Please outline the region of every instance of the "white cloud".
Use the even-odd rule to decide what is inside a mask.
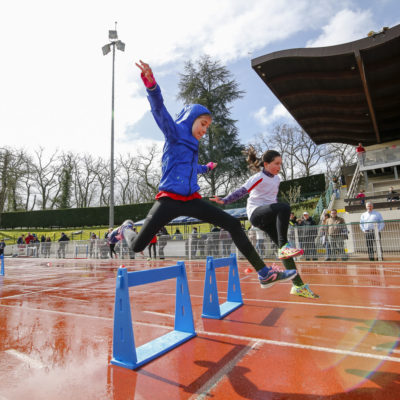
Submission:
[[[281,104],[276,104],[269,115],[265,106],[261,107],[261,108],[252,114],[254,118],[261,126],[265,127],[269,125],[274,122],[284,119],[288,120],[292,118],[286,108]]]
[[[227,64],[240,60],[249,61],[249,52],[265,51],[266,46],[292,37],[300,32],[318,28],[333,14],[337,14],[330,24],[338,36],[343,25],[355,36],[360,31],[364,36],[373,26],[364,31],[371,18],[370,12],[338,12],[348,0],[322,0],[310,5],[310,0],[254,0],[246,2],[242,0],[204,0],[200,2],[187,0],[155,0],[149,3],[117,0],[111,3],[105,0],[94,0],[59,2],[51,0],[22,0],[8,3],[3,7],[0,28],[3,55],[0,78],[0,128],[3,146],[61,148],[78,152],[107,156],[109,152],[111,108],[111,54],[103,56],[100,48],[108,42],[108,29],[113,29],[116,20],[119,38],[126,43],[125,53],[117,52],[115,70],[115,126],[116,152],[128,149],[132,140],[146,137],[146,132],[132,131],[132,127],[148,112],[149,106],[134,62],[140,58],[151,63],[161,80],[175,83],[184,62],[207,53]],[[315,44],[331,38],[331,31],[327,26]],[[169,104],[177,91],[171,85],[173,93],[163,92]],[[249,65],[248,73],[253,74]],[[357,25],[350,29],[347,25]]]
[[[307,47],[321,47],[340,44],[360,39],[366,37],[369,31],[376,29],[372,16],[371,10],[361,10],[353,11],[349,9],[343,9],[333,16],[327,25],[322,27],[322,34],[317,38],[307,42]]]

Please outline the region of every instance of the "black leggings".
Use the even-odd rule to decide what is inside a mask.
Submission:
[[[128,243],[130,248],[135,252],[143,251],[154,236],[163,226],[167,225],[170,221],[179,216],[187,216],[197,218],[205,222],[221,227],[229,232],[235,244],[240,251],[257,271],[263,268],[265,264],[252,245],[246,235],[239,221],[221,209],[201,199],[196,199],[184,202],[165,197],[157,200],[149,212],[142,228],[136,238],[128,229],[124,231],[124,236]]]
[[[287,234],[291,209],[289,205],[284,203],[275,203],[272,204],[261,206],[255,209],[251,215],[250,222],[256,227],[264,231],[279,248],[286,244],[288,242],[287,238]],[[288,259],[283,259],[282,262],[287,270],[296,269],[296,265],[292,257]],[[299,274],[298,273],[292,281],[295,285],[300,286],[304,284]]]

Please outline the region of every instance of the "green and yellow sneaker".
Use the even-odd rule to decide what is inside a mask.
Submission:
[[[319,298],[319,295],[318,295],[311,290],[308,285],[309,284],[305,284],[301,286],[299,286],[293,285],[291,289],[290,294],[302,297],[309,298]]]

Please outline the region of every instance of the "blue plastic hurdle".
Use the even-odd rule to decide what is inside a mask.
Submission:
[[[0,257],[1,261],[1,265],[0,276],[4,276],[5,275],[4,266],[4,254],[1,254]]]
[[[130,272],[124,267],[119,267],[117,276],[114,317],[113,346],[113,356],[110,363],[116,365],[130,369],[135,369],[165,353],[190,339],[196,335],[194,327],[192,310],[187,278],[184,262],[180,261],[174,266],[141,271]],[[177,277],[176,286],[175,321],[174,330],[143,345],[137,348],[135,346],[134,335],[132,323],[129,294],[129,287],[136,286],[165,280]]]
[[[221,319],[236,309],[243,305],[237,262],[235,254],[231,254],[230,257],[218,259],[213,259],[213,257],[207,257],[206,272],[204,289],[202,318]],[[220,305],[219,302],[215,268],[229,266],[228,288],[227,301]]]

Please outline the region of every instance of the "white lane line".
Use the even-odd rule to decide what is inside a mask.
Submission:
[[[359,288],[365,288],[386,289],[399,289],[400,285],[381,286],[373,285],[355,285],[347,284],[343,285],[339,284],[333,284],[315,283],[311,283],[309,284],[313,286],[334,287]],[[253,281],[242,282],[245,284],[257,284],[258,286],[258,282],[254,279]],[[198,279],[190,279],[189,282],[204,282],[204,280]],[[227,285],[228,281],[226,280],[218,280],[218,283],[226,283]],[[292,285],[289,283],[280,283],[279,281],[278,285]],[[243,281],[242,279],[241,282]]]
[[[379,355],[369,353],[357,352],[349,350],[337,349],[318,346],[310,345],[304,345],[296,343],[292,343],[288,342],[256,338],[261,343],[279,346],[311,350],[330,353],[339,354],[349,356],[368,358],[376,359],[383,361],[390,361],[400,363],[400,357],[395,357]],[[216,336],[232,338],[232,339],[249,340],[254,341],[255,339],[251,338],[247,338],[244,336],[217,333],[200,331],[195,331],[200,334],[211,336]]]
[[[141,312],[155,315],[164,316],[168,317],[175,318],[175,315],[173,314],[165,313],[150,311],[143,311]]]
[[[25,311],[32,311],[48,313],[52,314],[70,316],[77,317],[90,318],[103,320],[108,321],[112,321],[114,320],[113,316],[112,318],[90,315],[73,313],[58,311],[41,309],[28,307],[22,306],[24,307],[17,306],[0,304],[0,307],[2,307],[18,309]]]
[[[14,349],[9,349],[4,352],[15,357],[27,364],[28,364],[29,367],[37,369],[41,369],[45,366],[39,361],[32,358],[26,354],[18,351]]]
[[[0,300],[16,298],[19,297],[32,294],[36,294],[41,293],[53,291],[58,289],[54,288],[49,288],[51,289],[37,290],[39,291],[24,292],[16,295],[0,297]]]
[[[389,351],[391,353],[400,354],[400,350],[395,349],[385,348],[377,346],[373,346],[372,349],[376,351]]]
[[[93,301],[89,300],[82,299],[78,299],[71,297],[67,297],[63,296],[55,295],[50,294],[48,297],[55,298],[57,298],[65,300],[72,300],[82,302],[90,303]]]
[[[345,308],[359,309],[372,310],[393,311],[397,311],[396,309],[387,307],[379,306],[345,305],[347,304],[322,303],[316,302],[312,300],[308,301],[294,301],[276,300],[262,299],[243,297],[243,301],[265,302],[267,303],[290,304],[298,305],[303,306],[315,306]],[[152,292],[151,294],[154,295],[172,296],[175,297],[175,293]],[[135,294],[149,294],[145,291],[135,291]],[[203,298],[203,295],[199,295],[191,294],[191,297]],[[218,291],[219,294],[226,295],[228,292]],[[389,306],[392,307],[396,307],[400,310],[400,305],[398,306]]]
[[[247,341],[273,345],[284,347],[304,349],[350,356],[368,358],[376,359],[382,361],[390,361],[400,363],[400,357],[394,357],[353,351],[342,349],[337,349],[311,345],[305,345],[297,343],[286,342],[259,338],[255,338],[238,335],[229,334],[225,333],[211,332],[200,330],[196,330],[197,335],[214,336]],[[165,329],[173,329],[173,327],[167,327],[159,324],[139,322],[134,322],[134,325],[140,325]]]

